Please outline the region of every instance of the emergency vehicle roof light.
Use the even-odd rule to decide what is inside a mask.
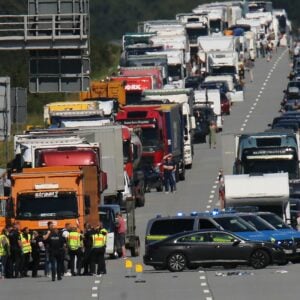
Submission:
[[[214,210],[213,208],[212,215],[214,216],[218,215],[220,213],[218,209],[216,207]]]
[[[35,189],[38,190],[43,190],[48,189],[46,190],[53,189],[57,189],[59,188],[59,184],[55,183],[48,183],[44,184],[35,184]]]
[[[156,217],[157,218],[161,218],[163,216],[161,214],[157,214]]]
[[[179,212],[178,211],[177,216],[182,217],[180,216],[184,216],[184,213],[183,212]]]
[[[194,211],[189,214],[192,216],[197,216],[198,213],[195,211]]]

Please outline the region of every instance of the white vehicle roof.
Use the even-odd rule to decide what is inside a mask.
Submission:
[[[255,205],[264,204],[273,204],[277,203],[278,204],[288,200],[289,196],[289,182],[288,173],[276,173],[272,174],[252,175],[224,175],[225,193],[226,205],[229,206],[233,204]]]
[[[184,58],[183,51],[181,50],[177,50],[173,49],[175,50],[168,50],[164,51],[152,52],[150,53],[146,52],[146,54],[150,54],[154,56],[154,57],[157,56],[166,55],[167,57],[168,65],[177,64],[183,64],[184,62]]]
[[[234,37],[232,36],[224,36],[214,37],[208,36],[206,37],[198,37],[199,52],[200,51],[208,52],[211,51],[219,51],[230,50],[234,50]]]
[[[184,13],[180,14],[177,14],[175,18],[187,27],[189,27],[192,25],[199,27],[203,27],[207,25],[208,21],[208,13],[199,14],[193,13]],[[192,18],[192,22],[191,20]]]
[[[197,105],[201,105],[205,106],[208,104],[210,104],[210,106],[213,110],[216,115],[221,115],[221,99],[220,90],[216,89],[210,89],[206,90],[203,90],[195,91],[195,104]]]
[[[107,119],[101,119],[97,120],[84,120],[80,121],[74,120],[63,120],[61,123],[61,128],[71,128],[86,127],[101,126],[106,125],[111,123],[111,120]]]
[[[156,36],[152,37],[149,39],[151,43],[153,43],[154,46],[158,45],[163,45],[166,50],[172,49],[179,50],[187,50],[188,48],[188,43],[187,36],[185,35],[180,35],[172,36],[166,35],[164,36]]]
[[[238,55],[236,52],[228,51],[220,52],[209,52],[208,55],[208,59],[211,65],[214,66],[230,65],[235,66],[238,62]]]

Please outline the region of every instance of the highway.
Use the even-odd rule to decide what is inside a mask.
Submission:
[[[220,268],[201,269],[179,273],[171,273],[167,271],[156,271],[150,267],[146,267],[140,278],[127,278],[123,259],[107,261],[108,274],[101,277],[68,277],[59,282],[51,282],[50,278],[42,277],[38,278],[10,279],[0,281],[0,300],[54,299],[75,300],[89,299],[108,300],[154,300],[161,299],[184,300],[250,300],[257,299],[288,300],[299,299],[300,291],[298,276],[300,269],[300,265],[271,266],[263,270],[256,270],[246,267],[231,270]],[[209,210],[218,205],[218,185],[217,179],[218,171],[222,166],[221,134],[218,134],[217,149],[209,149],[208,144],[195,144],[195,153],[193,167],[186,175],[186,181],[177,184],[177,194],[167,194],[154,192],[147,194],[145,207],[137,209],[137,230],[142,242],[142,249],[140,257],[133,259],[133,263],[142,263],[144,236],[147,220],[158,214],[165,215],[172,215],[178,212],[187,212]],[[287,76],[290,70],[287,49],[281,47],[270,62],[260,58],[256,60],[253,84],[246,80],[245,101],[234,105],[230,116],[225,117],[223,134],[261,131],[267,128],[267,124],[278,114],[282,93],[288,81]],[[140,279],[146,282],[135,282]]]

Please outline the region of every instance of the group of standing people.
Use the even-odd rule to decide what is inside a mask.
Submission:
[[[272,59],[275,44],[274,46],[274,43],[270,40],[269,40],[263,35],[257,40],[256,47],[256,55],[258,59],[260,57],[265,58],[266,56],[268,62],[269,61]]]
[[[2,277],[9,278],[16,278],[29,277],[28,272],[31,267],[32,273],[32,277],[37,277],[42,255],[44,256],[44,270],[45,276],[51,276],[52,281],[61,280],[63,276],[68,276],[102,274],[106,274],[105,254],[107,234],[107,230],[103,226],[101,222],[94,228],[89,224],[85,224],[85,232],[80,232],[76,226],[66,223],[64,229],[60,231],[54,226],[53,222],[48,222],[48,231],[43,236],[36,231],[30,233],[28,227],[23,228],[21,232],[19,223],[15,222],[13,226],[8,226],[1,231],[0,240],[0,269]]]

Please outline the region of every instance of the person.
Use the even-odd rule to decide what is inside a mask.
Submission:
[[[253,82],[254,78],[253,74],[254,62],[250,57],[246,60],[245,65],[246,69],[249,73],[250,78],[250,82]]]
[[[273,44],[270,40],[267,44],[267,60],[268,62],[271,61],[272,57],[273,49]]]
[[[51,265],[50,260],[49,250],[49,246],[47,242],[47,238],[48,238],[51,231],[54,227],[53,222],[49,221],[47,224],[48,230],[46,234],[42,236],[44,242],[45,248],[45,269],[44,267],[45,276],[50,276]]]
[[[95,231],[92,235],[92,253],[91,270],[92,274],[95,274],[96,270],[95,271],[95,266],[97,263],[97,275],[103,274],[107,273],[106,269],[105,258],[105,253],[106,243],[107,233],[106,229],[103,228],[103,225],[101,221],[100,223],[95,230]]]
[[[0,235],[0,278],[7,278],[9,277],[8,270],[8,260],[10,253],[10,248],[8,236],[8,232],[6,228],[3,228]]]
[[[91,270],[91,258],[92,240],[93,229],[92,227],[89,223],[85,223],[84,227],[85,229],[83,242],[84,250],[83,262],[82,263],[84,269],[83,274],[84,275],[89,276],[87,275],[92,275]]]
[[[12,277],[17,278],[21,276],[21,265],[22,251],[22,247],[20,231],[20,226],[18,222],[15,222],[12,229],[10,230],[9,235],[9,239],[11,250]]]
[[[81,275],[81,271],[82,255],[82,237],[75,226],[73,226],[72,228],[71,226],[71,231],[68,236],[67,241],[68,251],[70,258],[70,268],[72,276]],[[75,267],[75,257],[76,259],[76,269],[76,273],[74,269]]]
[[[66,276],[72,276],[71,272],[69,271],[70,257],[68,250],[68,248],[66,248],[64,249],[63,262],[63,267],[62,265],[63,275]],[[69,223],[65,223],[65,227],[62,230],[62,235],[65,240],[67,240],[69,236],[69,234],[71,230],[71,224]]]
[[[59,232],[57,228],[53,227],[53,222],[51,228],[44,237],[48,245],[49,257],[49,258],[51,265],[51,269],[52,281],[55,281],[57,275],[57,279],[60,280],[62,279],[62,265],[64,249],[66,246],[66,241],[63,237]]]
[[[211,121],[209,128],[209,148],[211,149],[213,145],[214,150],[216,147],[216,139],[217,127],[214,121]]]
[[[116,216],[117,224],[117,238],[118,248],[121,248],[122,252],[122,258],[126,259],[126,250],[125,246],[126,230],[126,222],[124,218],[123,217],[121,212],[117,212]]]
[[[22,254],[21,269],[21,273],[22,277],[28,277],[29,261],[30,263],[31,254],[32,250],[31,245],[31,234],[29,233],[29,229],[28,227],[24,227],[21,234]]]
[[[42,237],[38,233],[37,231],[33,231],[32,234],[31,244],[32,252],[32,276],[33,278],[37,277],[38,273],[38,269],[40,261],[40,256],[41,250],[45,249],[44,246]]]
[[[261,42],[258,38],[256,41],[256,57],[259,58],[261,53]]]
[[[164,179],[165,189],[165,193],[169,193],[169,186],[171,190],[171,192],[175,191],[175,184],[173,172],[174,171],[176,170],[176,167],[174,162],[172,158],[173,158],[172,154],[168,154],[163,158],[164,160],[163,166],[164,174]]]

